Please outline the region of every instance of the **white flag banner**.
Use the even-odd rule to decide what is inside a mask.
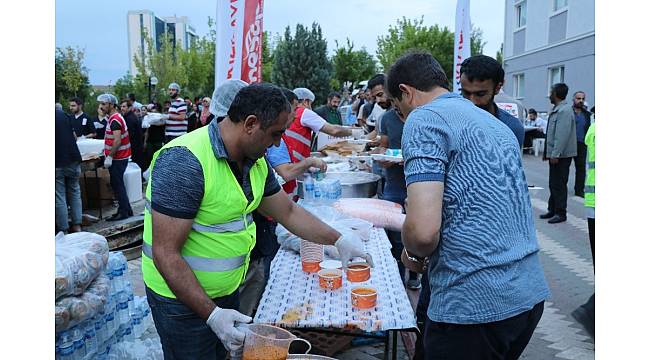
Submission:
[[[454,69],[453,92],[460,93],[460,67],[462,62],[467,58],[471,56],[470,38],[471,34],[470,11],[470,0],[457,0],[455,25],[454,58]]]
[[[262,49],[263,23],[263,0],[217,0],[216,22],[217,32],[216,36],[215,77],[215,88],[228,79],[240,79],[249,83],[261,82]]]

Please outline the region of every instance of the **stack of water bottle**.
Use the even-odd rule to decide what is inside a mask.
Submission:
[[[337,200],[341,198],[342,192],[341,184],[339,179],[329,179],[318,171],[311,173],[306,173],[304,178],[303,187],[304,198],[305,202],[317,205],[331,205]]]
[[[70,328],[57,334],[56,341],[56,359],[66,360],[71,359],[77,360],[98,359],[106,360],[112,346],[123,341],[132,341],[140,337],[152,324],[149,307],[145,297],[134,297],[131,285],[127,273],[127,260],[121,252],[110,252],[106,273],[110,280],[110,290],[104,307],[97,314]]]

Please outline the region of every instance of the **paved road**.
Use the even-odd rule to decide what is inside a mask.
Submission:
[[[547,301],[543,317],[522,357],[527,360],[566,359],[594,359],[594,341],[569,314],[588,299],[594,291],[594,276],[588,237],[587,224],[584,215],[583,199],[573,195],[574,168],[572,167],[569,182],[568,221],[560,224],[548,224],[546,220],[539,219],[539,215],[546,212],[546,202],[549,196],[548,185],[548,162],[541,162],[541,158],[530,155],[524,155],[524,163],[528,184],[544,188],[537,190],[530,190],[531,199],[541,253],[541,260],[551,292],[551,298]]]

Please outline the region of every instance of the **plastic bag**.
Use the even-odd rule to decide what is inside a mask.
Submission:
[[[334,203],[333,207],[342,213],[362,219],[370,222],[375,226],[395,231],[401,231],[403,224],[405,220],[405,216],[402,212],[402,208],[399,204],[383,200],[375,199],[366,199],[347,198],[341,199]]]
[[[161,342],[157,340],[148,339],[144,340],[137,339],[134,341],[123,341],[111,346],[110,351],[108,355],[108,359],[113,360],[143,360],[147,359],[152,360],[162,360],[164,357]]]
[[[71,296],[63,298],[55,302],[55,331],[58,332],[65,330],[94,316],[104,309],[110,289],[110,279],[105,275],[101,273],[92,283],[81,296]]]
[[[102,236],[97,234],[85,232],[80,232],[67,235],[60,233],[55,237],[55,300],[67,295],[81,295],[89,284],[99,275],[104,272],[108,259],[109,248],[106,239]]]
[[[164,114],[156,113],[147,113],[142,120],[142,128],[148,128],[152,125],[163,125],[165,124],[165,120],[160,117]]]

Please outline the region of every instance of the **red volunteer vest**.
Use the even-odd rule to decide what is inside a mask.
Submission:
[[[120,124],[123,130],[120,135],[121,141],[117,151],[114,157],[114,160],[118,160],[127,159],[131,156],[131,149],[128,131],[125,120],[123,118],[119,113],[114,113],[116,114],[111,115],[108,121],[106,128],[104,142],[105,145],[104,150],[105,157],[109,155],[113,146],[114,138],[113,132],[110,125],[114,121],[118,121]]]
[[[283,138],[287,146],[292,163],[297,163],[304,159],[309,157],[311,153],[311,147],[312,131],[310,128],[306,127],[301,124],[301,119],[304,112],[305,108],[300,107],[296,110],[296,114],[294,120],[288,129],[284,133]],[[287,194],[291,194],[297,186],[297,180],[293,180],[284,184],[283,188]]]

